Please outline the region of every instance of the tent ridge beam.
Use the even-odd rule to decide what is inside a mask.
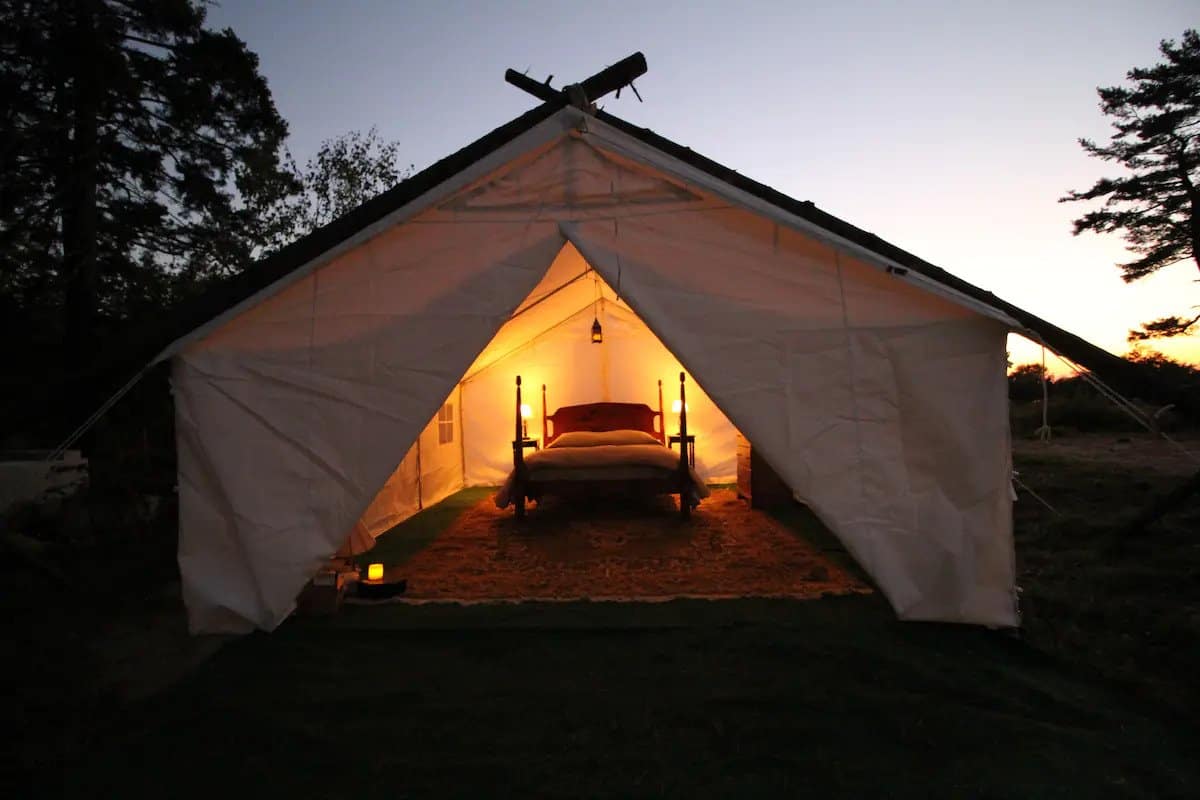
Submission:
[[[632,82],[647,72],[648,66],[644,54],[639,51],[598,72],[582,81],[557,90],[549,86],[552,75],[543,82],[539,82],[525,74],[510,68],[505,73],[505,81],[545,102],[572,105],[585,111],[593,110],[595,102],[609,93],[616,92],[618,97],[623,87],[628,86],[637,94]]]

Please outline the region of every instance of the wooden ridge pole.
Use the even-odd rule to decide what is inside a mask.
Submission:
[[[539,82],[510,68],[504,73],[506,81],[545,102],[560,102],[586,108],[609,93],[618,92],[626,86],[633,88],[633,81],[647,72],[648,67],[644,54],[636,52],[576,84],[571,84],[561,89],[555,89],[550,86],[552,75],[544,82]]]

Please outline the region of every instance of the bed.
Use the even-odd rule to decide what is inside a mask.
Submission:
[[[521,378],[517,376],[516,423],[513,445],[514,468],[494,499],[499,508],[513,506],[516,519],[524,519],[526,500],[539,500],[547,494],[574,495],[615,491],[679,495],[680,515],[686,519],[700,500],[709,495],[708,489],[688,463],[685,447],[677,453],[667,448],[662,398],[662,381],[658,381],[658,411],[644,404],[604,402],[561,407],[552,415],[546,413],[546,387],[542,385],[544,448],[525,454],[530,441],[523,437],[521,409]],[[680,372],[680,433],[687,439],[684,374]]]

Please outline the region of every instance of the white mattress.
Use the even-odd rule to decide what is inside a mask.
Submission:
[[[526,455],[524,461],[532,480],[572,481],[625,480],[662,477],[667,479],[678,470],[679,454],[659,444],[630,444],[575,447],[552,447]],[[503,508],[510,504],[514,476],[511,472],[494,499],[498,507]],[[696,498],[708,497],[709,491],[697,474],[689,468]]]

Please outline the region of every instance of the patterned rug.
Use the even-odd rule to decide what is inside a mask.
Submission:
[[[516,523],[511,509],[500,511],[489,498],[466,511],[429,545],[394,571],[408,580],[404,601],[629,600],[664,600],[674,598],[778,597],[805,598],[871,592],[870,588],[826,557],[800,535],[760,511],[753,510],[730,489],[717,490],[695,510],[689,522],[679,520],[674,498],[602,500],[583,505],[576,501],[550,499],[532,507],[523,524]]]

